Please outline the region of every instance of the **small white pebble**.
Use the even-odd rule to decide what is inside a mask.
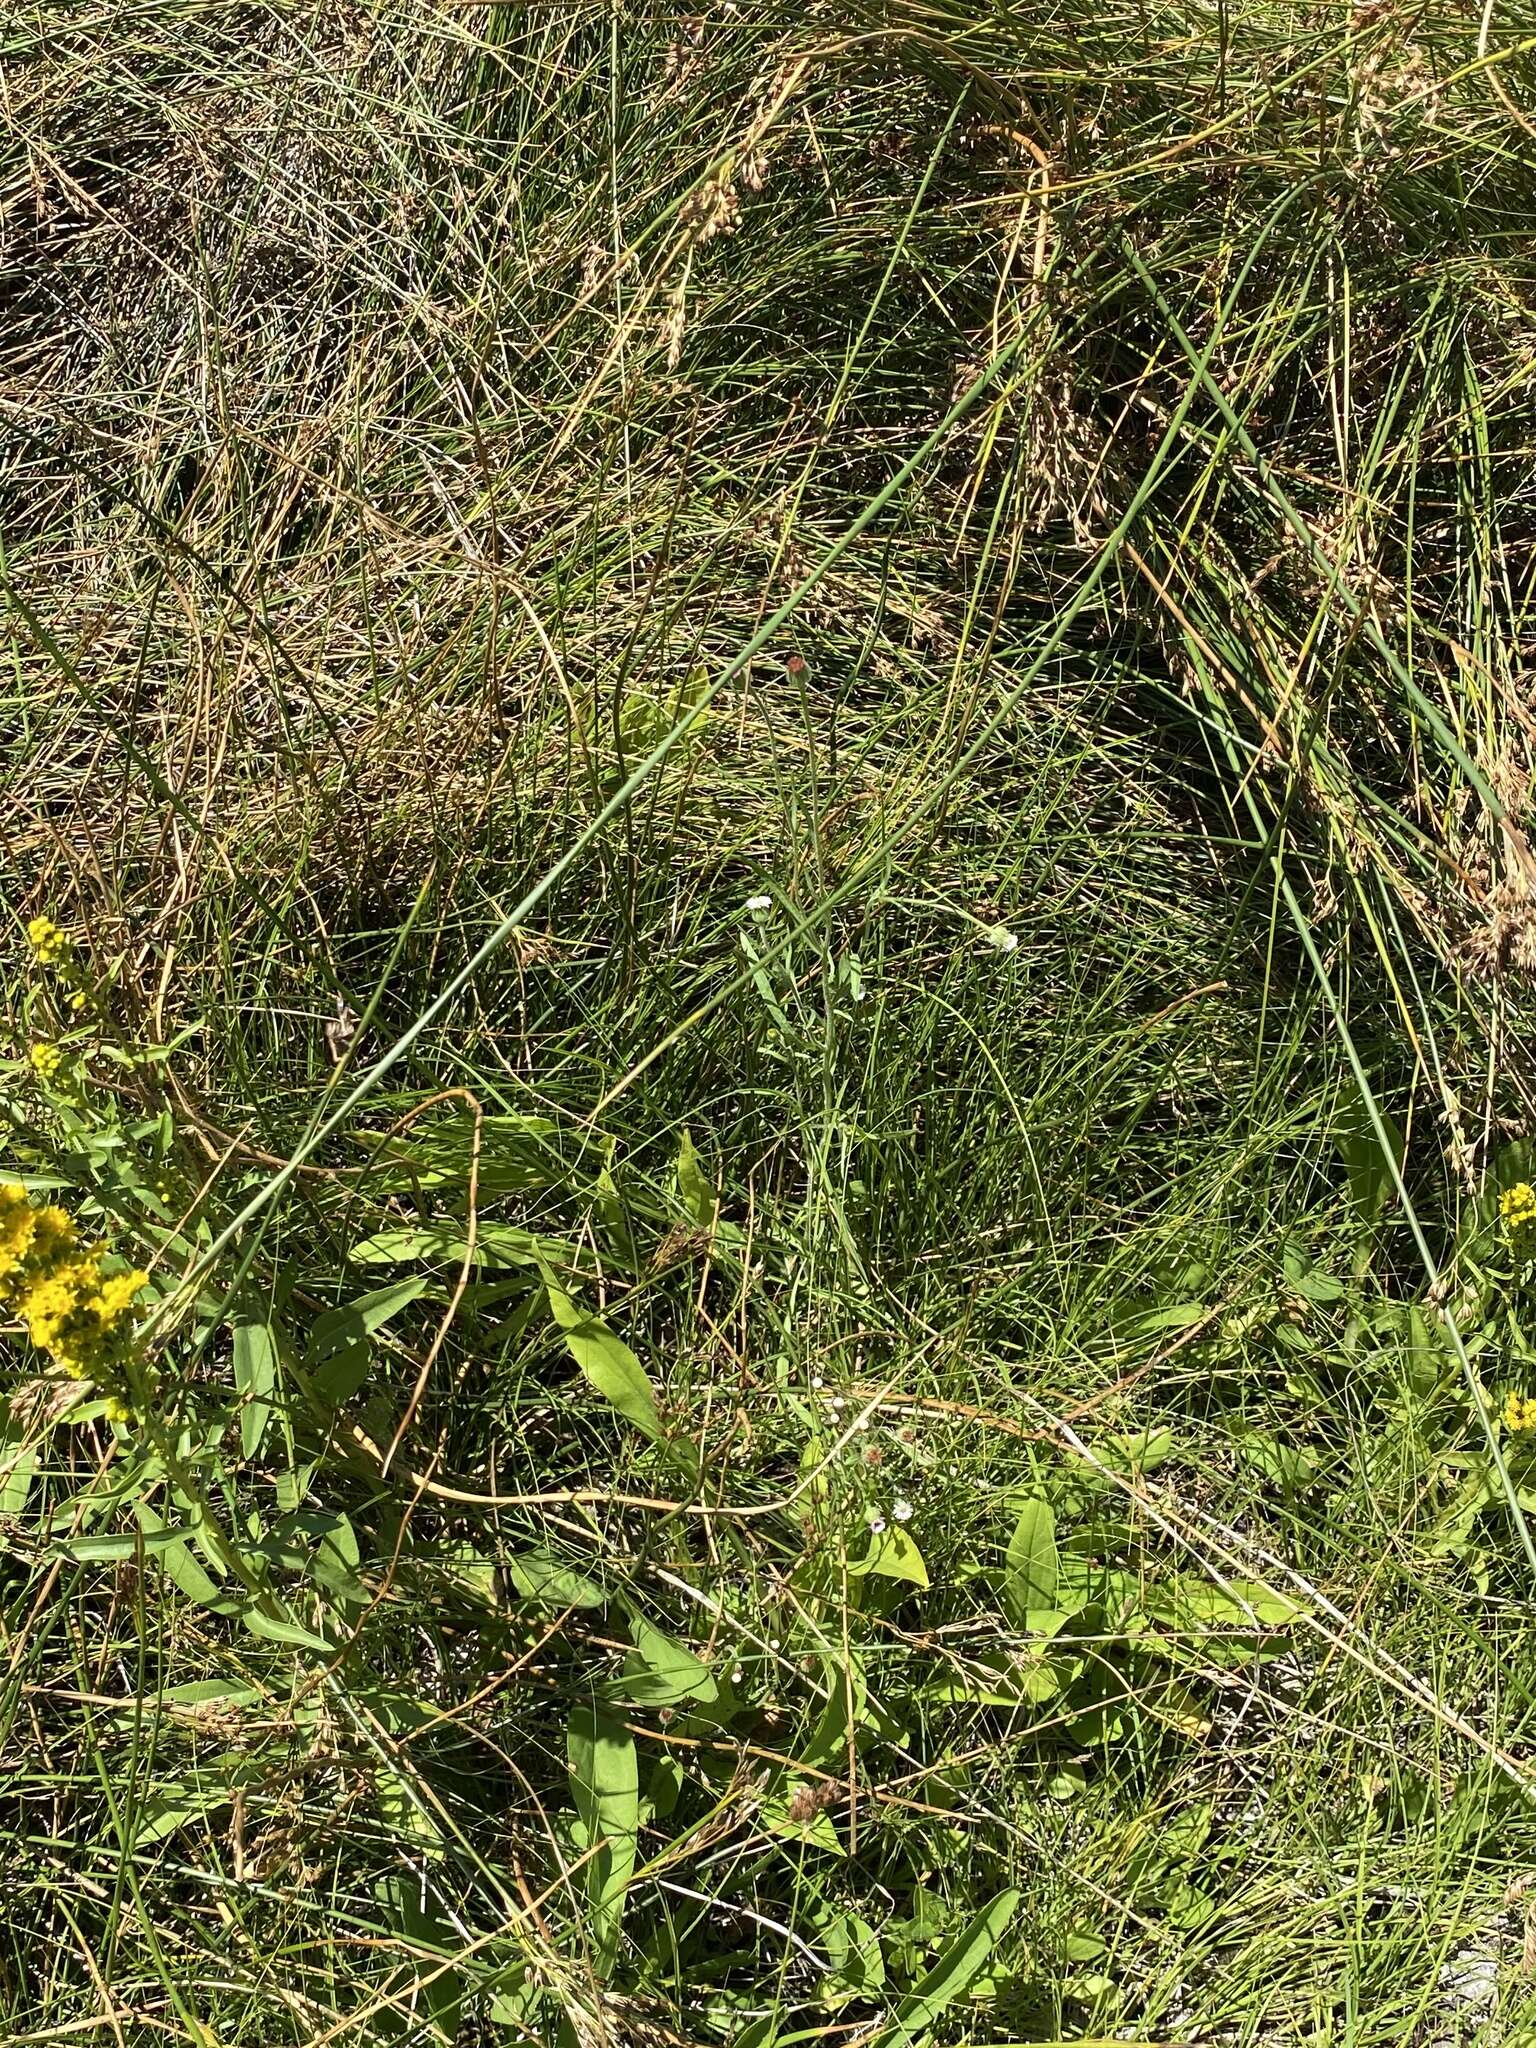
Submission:
[[[834,1410],[840,1411],[847,1405],[844,1397],[838,1396],[834,1396],[830,1404]]]
[[[822,1376],[817,1375],[812,1378],[811,1384],[813,1389],[821,1389],[824,1385],[824,1380]]]
[[[734,1685],[739,1685],[743,1682],[744,1676],[744,1672],[743,1667],[739,1666],[734,1667],[731,1673],[731,1683]]]

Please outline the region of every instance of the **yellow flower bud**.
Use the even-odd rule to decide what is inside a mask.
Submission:
[[[26,930],[27,940],[37,962],[44,966],[57,966],[68,954],[69,941],[66,935],[51,919],[40,915],[29,921]]]

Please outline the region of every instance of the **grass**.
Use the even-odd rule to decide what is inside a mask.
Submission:
[[[10,1329],[0,1464],[0,2015],[16,2044],[779,2043],[1511,2044],[1535,2038],[1531,1438],[1500,1421],[1506,1394],[1529,1391],[1530,1246],[1497,1197],[1531,1175],[1531,456],[1536,80],[1521,23],[1430,4],[953,11],[941,0],[784,9],[210,6],[39,6],[0,27],[0,585],[5,602],[6,1171],[150,1274],[129,1359],[81,1385]],[[70,934],[62,964],[28,949],[34,915]]]

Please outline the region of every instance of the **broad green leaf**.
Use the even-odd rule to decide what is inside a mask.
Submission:
[[[1299,1603],[1275,1589],[1250,1580],[1234,1579],[1220,1585],[1183,1573],[1157,1590],[1151,1599],[1157,1611],[1179,1625],[1251,1629],[1257,1624],[1262,1627],[1283,1627],[1299,1618],[1306,1611]]]
[[[317,1391],[336,1406],[354,1394],[366,1376],[372,1336],[399,1312],[419,1297],[430,1283],[426,1275],[417,1275],[328,1311],[315,1320],[305,1356],[313,1372]]]
[[[683,1205],[691,1219],[699,1228],[707,1229],[713,1224],[717,1208],[716,1192],[704,1169],[690,1132],[684,1129],[677,1162],[678,1189]]]
[[[540,1263],[551,1311],[570,1353],[590,1384],[641,1432],[653,1440],[660,1440],[663,1433],[651,1383],[634,1352],[599,1320],[578,1306],[558,1283],[549,1268]]]
[[[1017,1625],[1026,1625],[1029,1609],[1053,1609],[1057,1598],[1059,1568],[1054,1513],[1048,1501],[1033,1497],[1022,1504],[1007,1549],[1003,1594],[1005,1609]]]
[[[559,1134],[559,1125],[547,1118],[510,1112],[483,1118],[479,1128],[478,1182],[482,1200],[557,1183],[566,1177],[570,1167],[549,1141]],[[410,1135],[383,1139],[362,1134],[379,1178],[386,1184],[414,1190],[438,1185],[467,1186],[475,1148],[476,1119],[467,1113],[447,1115],[431,1129],[419,1127]]]
[[[1229,1582],[1231,1595],[1241,1606],[1238,1611],[1251,1610],[1253,1617],[1265,1626],[1284,1626],[1302,1617],[1307,1612],[1302,1604],[1279,1590],[1251,1580],[1236,1579]]]
[[[442,1539],[435,1545],[433,1563],[443,1574],[446,1581],[467,1598],[494,1611],[501,1609],[502,1601],[499,1586],[499,1568],[495,1560],[481,1552],[468,1539]]]
[[[1192,1739],[1202,1739],[1209,1731],[1211,1724],[1204,1697],[1175,1678],[1167,1678],[1137,1694],[1137,1703],[1148,1718]]]
[[[194,1707],[207,1704],[256,1705],[262,1697],[257,1687],[236,1680],[209,1678],[182,1682],[164,1687],[156,1697],[161,1705]]]
[[[1018,1659],[998,1654],[967,1662],[965,1668],[945,1675],[921,1689],[925,1698],[944,1703],[960,1703],[1017,1708],[1044,1703],[1058,1696],[1080,1666],[1080,1660],[1032,1654]]]
[[[232,1612],[239,1604],[237,1598],[223,1591],[191,1553],[191,1530],[170,1528],[153,1508],[145,1502],[135,1501],[134,1510],[147,1539],[156,1538],[159,1561],[166,1575],[186,1597],[198,1605],[219,1612]]]
[[[315,1462],[311,1461],[279,1472],[276,1476],[274,1488],[277,1505],[284,1513],[296,1510],[308,1495],[316,1468]]]
[[[1447,1341],[1445,1325],[1438,1314],[1427,1314],[1417,1303],[1409,1307],[1405,1322],[1405,1376],[1412,1391],[1422,1397],[1432,1394],[1443,1376],[1454,1373],[1455,1365],[1454,1355]],[[1467,1344],[1468,1357],[1472,1356],[1472,1346]]]
[[[898,2048],[898,2044],[915,2042],[977,1978],[1017,1911],[1022,1895],[1016,1890],[1005,1891],[984,1908],[950,1944],[897,2008],[893,2024],[877,2036],[879,2048]]]
[[[393,1766],[380,1763],[375,1772],[375,1795],[380,1813],[392,1832],[408,1835],[418,1842],[434,1857],[441,1856],[443,1844],[442,1832],[432,1814],[413,1791],[403,1774]]]
[[[490,1994],[486,2010],[487,2017],[492,2025],[511,2030],[519,2042],[524,2044],[536,2037],[530,2023],[544,1999],[543,1987],[531,1977],[519,1975],[516,1970],[508,1975],[517,1978]]]
[[[1080,1762],[1070,1760],[1060,1764],[1046,1785],[1049,1797],[1060,1803],[1070,1803],[1086,1791],[1088,1783],[1087,1773]]]
[[[792,1798],[779,1794],[764,1800],[759,1812],[760,1822],[770,1833],[841,1857],[847,1855],[846,1847],[831,1816],[818,1806],[796,1804]],[[804,1780],[799,1789],[808,1789]]]
[[[625,1262],[634,1260],[634,1245],[624,1201],[613,1171],[613,1156],[611,1151],[594,1184],[594,1199],[598,1214],[610,1239]]]
[[[294,1518],[296,1531],[312,1545],[304,1561],[305,1567],[317,1582],[345,1599],[360,1600],[365,1597],[359,1577],[360,1549],[355,1531],[348,1517],[339,1513],[301,1513]]]
[[[318,1655],[333,1658],[338,1647],[294,1621],[271,1617],[254,1606],[242,1609],[241,1618],[250,1631],[263,1639],[308,1650]]]
[[[163,1526],[156,1530],[146,1530],[141,1534],[115,1534],[85,1535],[72,1538],[60,1545],[63,1553],[79,1562],[116,1562],[137,1557],[142,1552],[159,1555],[176,1546],[185,1546],[187,1535],[183,1530]]]
[[[1317,1460],[1304,1448],[1283,1443],[1270,1433],[1256,1428],[1239,1430],[1233,1439],[1241,1460],[1268,1481],[1287,1492],[1299,1491],[1311,1485],[1317,1476]]]
[[[1107,1945],[1102,1936],[1092,1931],[1080,1930],[1067,1933],[1062,1939],[1061,1952],[1065,1959],[1072,1962],[1088,1962],[1096,1960],[1107,1953]]]
[[[667,1818],[674,1812],[685,1782],[682,1766],[675,1755],[663,1753],[653,1765],[646,1798],[648,1820]]]
[[[636,1654],[627,1660],[623,1685],[626,1696],[650,1704],[672,1704],[691,1699],[707,1705],[718,1697],[718,1684],[706,1665],[693,1653],[660,1630],[643,1615],[633,1611],[628,1619]]]
[[[529,1552],[508,1561],[506,1571],[516,1591],[524,1598],[550,1606],[591,1610],[602,1608],[607,1598],[599,1585],[543,1552]]]
[[[0,1408],[0,1515],[19,1518],[24,1511],[38,1460],[38,1445],[25,1443],[22,1426],[7,1412]]]
[[[359,1297],[352,1302],[327,1311],[315,1320],[306,1353],[311,1362],[319,1362],[363,1337],[372,1335],[424,1291],[425,1281],[417,1276]]]
[[[828,1957],[840,1996],[871,1995],[879,1991],[885,1983],[885,1963],[880,1941],[872,1925],[854,1913],[838,1913],[820,1931],[820,1944]]]
[[[421,1263],[453,1269],[461,1265],[469,1246],[464,1223],[457,1218],[430,1225],[402,1227],[377,1233],[357,1242],[347,1256],[356,1264]],[[495,1222],[479,1224],[474,1244],[474,1264],[515,1267],[536,1265],[542,1252],[549,1255],[560,1250],[554,1240],[545,1240],[514,1226]]]
[[[446,1965],[459,1953],[463,1943],[430,1886],[423,1887],[414,1873],[391,1872],[380,1881],[375,1894],[386,1906],[409,1945],[409,1968],[415,1973],[417,1993],[443,2039],[452,2043],[460,2027],[463,1989],[461,1972]]]
[[[815,1725],[796,1759],[798,1763],[822,1770],[835,1763],[845,1763],[848,1756],[850,1728],[856,1729],[866,1724],[868,1700],[863,1668],[857,1656],[851,1653],[846,1660],[825,1653],[820,1660],[822,1676],[826,1686],[825,1700]]]
[[[920,1589],[926,1589],[930,1582],[926,1565],[918,1545],[903,1527],[893,1526],[879,1532],[872,1532],[868,1551],[863,1559],[848,1564],[849,1577],[873,1575],[909,1583]]]
[[[1105,1463],[1113,1469],[1128,1471],[1139,1476],[1153,1473],[1174,1454],[1175,1442],[1172,1430],[1165,1427],[1111,1436],[1103,1440],[1101,1448]]]
[[[132,1830],[133,1848],[141,1850],[162,1841],[186,1824],[228,1805],[231,1798],[231,1788],[216,1783],[209,1787],[168,1786],[152,1794],[135,1813]]]
[[[256,1457],[267,1431],[272,1410],[271,1398],[277,1379],[278,1347],[274,1332],[266,1322],[243,1321],[236,1324],[233,1333],[233,1365],[235,1385],[243,1403],[240,1414],[241,1454],[248,1460]]]
[[[1191,1300],[1140,1312],[1134,1312],[1115,1320],[1120,1335],[1147,1338],[1191,1328],[1209,1313],[1209,1305],[1201,1300]]]
[[[638,1766],[634,1741],[618,1722],[596,1708],[583,1705],[572,1710],[567,1733],[568,1772],[573,1799],[582,1823],[588,1848],[598,1845],[586,1868],[594,1960],[603,1977],[611,1971],[616,1956],[624,1897],[635,1863],[639,1813]]]
[[[1358,1087],[1352,1087],[1341,1103],[1333,1139],[1346,1170],[1351,1204],[1363,1228],[1374,1226],[1395,1189],[1394,1164],[1400,1171],[1406,1151],[1402,1131],[1377,1103],[1377,1111],[1387,1138],[1387,1149],[1383,1145]]]
[[[1162,1901],[1163,1914],[1171,1925],[1190,1932],[1208,1924],[1219,1910],[1218,1898],[1187,1878],[1180,1877],[1167,1888]]]

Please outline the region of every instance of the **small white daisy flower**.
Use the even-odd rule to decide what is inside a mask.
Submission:
[[[746,900],[745,909],[750,913],[760,913],[772,909],[773,898],[766,894],[757,894]]]
[[[903,1498],[898,1498],[894,1503],[892,1510],[894,1520],[899,1523],[905,1523],[911,1519],[913,1512],[912,1505]]]

